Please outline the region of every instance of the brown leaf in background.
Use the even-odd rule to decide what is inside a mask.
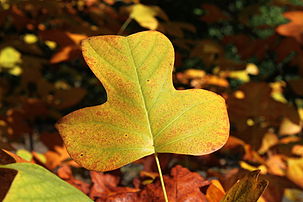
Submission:
[[[140,190],[138,189],[127,187],[120,187],[118,186],[119,180],[119,178],[115,176],[108,174],[100,173],[102,172],[91,171],[90,173],[93,184],[93,185],[89,194],[90,198],[91,198],[97,201],[133,201],[137,200],[137,192]]]
[[[248,143],[252,145],[255,150],[259,149],[261,145],[263,137],[267,132],[268,128],[271,126],[279,126],[283,117],[287,117],[295,123],[300,123],[300,118],[297,111],[293,108],[287,104],[282,103],[275,100],[271,97],[271,93],[272,89],[270,88],[269,84],[261,82],[250,82],[244,84],[238,89],[243,95],[241,98],[234,94],[228,97],[227,101],[229,114],[231,123],[235,125],[236,129],[235,136],[240,138]]]
[[[235,183],[227,192],[225,196],[222,201],[223,202],[233,201],[242,202],[253,202],[257,201],[264,191],[268,184],[268,180],[259,179],[259,175],[260,171],[256,170],[249,173]]]
[[[267,202],[275,202],[282,201],[283,196],[284,194],[284,190],[288,188],[293,188],[298,189],[298,186],[293,183],[285,177],[284,177],[266,174],[268,175],[261,175],[259,176],[260,180],[265,180],[269,181],[268,187],[265,190],[265,191],[262,196],[265,200]],[[248,170],[240,169],[233,169],[228,171],[225,175],[213,173],[212,174],[218,177],[223,186],[225,190],[229,190],[238,180],[242,178],[250,172]]]
[[[256,39],[244,34],[236,34],[238,35],[234,35],[226,36],[224,37],[223,42],[226,44],[232,44],[236,46],[239,51],[239,55],[240,55],[242,59],[247,59],[252,57],[256,57],[261,60],[266,56],[268,50],[273,50],[276,46],[276,36],[271,36],[267,38],[263,39],[260,38]],[[248,47],[247,44],[251,44]]]
[[[58,133],[51,133],[45,132],[40,134],[40,139],[45,146],[50,150],[55,152],[56,146],[61,146],[62,148],[63,144],[63,141],[61,137]]]
[[[50,60],[50,63],[58,63],[74,59],[79,58],[81,54],[80,45],[81,40],[82,40],[88,37],[85,35],[66,32],[58,30],[47,30],[45,31],[41,31],[40,33],[40,37],[45,41],[47,40],[56,42],[60,47],[60,49],[54,54]]]
[[[211,4],[202,4],[202,10],[203,8],[206,12],[207,13],[200,18],[200,19],[205,22],[210,23],[214,23],[226,20],[229,20],[230,18],[226,13],[216,6]]]
[[[204,179],[197,173],[191,172],[186,168],[182,167],[178,165],[171,169],[171,177],[165,176],[164,177],[165,184],[168,196],[169,201],[173,202],[176,201],[191,201],[202,202],[207,201],[205,196],[200,190],[200,188],[209,184],[209,181]],[[152,184],[148,184],[145,188],[140,194],[140,199],[143,201],[164,201],[162,189],[159,181]]]
[[[57,172],[58,176],[70,184],[82,191],[83,193],[88,194],[90,190],[90,185],[80,180],[77,180],[73,175],[71,168],[67,165],[63,165],[63,166],[59,168]]]
[[[53,103],[57,109],[63,109],[74,106],[74,105],[78,103],[84,98],[86,94],[86,90],[82,88],[72,88],[68,89],[59,89],[55,91],[53,99]]]
[[[290,86],[293,91],[298,95],[303,96],[303,79],[298,79],[294,80],[290,80],[289,83]]]

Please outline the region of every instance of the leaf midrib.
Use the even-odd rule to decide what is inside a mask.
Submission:
[[[153,134],[150,122],[149,111],[148,113],[145,97],[143,93],[142,87],[138,74],[137,66],[138,67],[135,61],[133,53],[129,43],[128,38],[125,38],[125,39],[129,52],[133,65],[135,68],[136,77],[139,85],[139,89],[141,96],[144,107],[144,110],[146,115],[148,127],[150,135],[152,142],[152,146],[154,150],[155,150],[155,148]],[[157,151],[153,151],[155,152]],[[155,44],[155,41],[154,42]]]

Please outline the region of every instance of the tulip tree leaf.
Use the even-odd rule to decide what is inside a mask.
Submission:
[[[16,171],[17,173],[3,201],[4,202],[16,202],[23,201],[21,202],[32,201],[58,201],[67,202],[71,201],[88,202],[93,201],[79,190],[72,186],[44,168],[38,165],[30,163],[11,163],[13,164],[0,165],[0,175],[7,175]]]
[[[229,123],[224,99],[212,92],[200,89],[182,90],[177,90],[173,87],[172,76],[174,57],[174,51],[171,42],[161,33],[154,31],[144,31],[126,37],[120,36],[103,36],[91,37],[83,41],[82,49],[85,60],[93,72],[102,83],[106,89],[108,100],[102,105],[84,108],[71,113],[64,117],[58,122],[57,127],[64,141],[69,153],[74,160],[87,169],[103,171],[115,169],[148,155],[155,153],[172,153],[196,155],[208,154],[222,147],[228,138],[229,130]]]

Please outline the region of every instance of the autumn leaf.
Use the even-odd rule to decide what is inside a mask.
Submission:
[[[206,12],[206,14],[205,15],[201,17],[201,20],[206,22],[209,23],[214,23],[230,19],[230,17],[219,8],[217,6],[210,4],[204,4],[201,6]]]
[[[168,198],[170,202],[185,201],[194,201],[205,202],[207,201],[205,196],[200,190],[200,188],[209,184],[209,181],[204,179],[197,173],[189,171],[188,169],[178,165],[171,169],[170,176],[164,176],[165,183],[168,191]],[[163,201],[163,196],[161,188],[159,181],[152,184],[148,184],[144,190],[140,194],[140,199],[143,201]]]
[[[212,180],[210,185],[207,190],[206,195],[206,199],[207,197],[208,202],[220,202],[223,197],[224,197],[225,193],[224,189],[221,184],[218,180]]]
[[[287,160],[287,164],[286,175],[289,179],[302,188],[303,186],[303,158],[288,158]]]
[[[53,41],[57,43],[61,46],[59,50],[54,54],[50,60],[50,63],[57,63],[77,58],[80,56],[80,49],[79,45],[81,40],[82,40],[88,37],[85,35],[73,33],[65,32],[63,32],[59,30],[48,30],[40,32],[40,37],[44,40],[48,40]]]
[[[155,153],[172,153],[198,155],[208,154],[221,148],[227,140],[229,129],[229,124],[224,99],[214,93],[203,90],[185,90],[179,91],[175,90],[172,84],[172,68],[174,56],[173,48],[169,40],[159,32],[149,31],[131,35],[127,37],[117,36],[108,36],[92,37],[83,41],[82,47],[84,58],[94,73],[102,83],[107,91],[108,101],[103,105],[81,109],[64,117],[58,122],[57,127],[62,136],[68,151],[73,159],[87,169],[103,171],[115,169],[148,155]]]
[[[67,165],[64,165],[58,169],[57,173],[60,178],[72,185],[81,191],[86,194],[88,194],[90,190],[90,185],[80,180],[76,179],[73,175],[71,168]]]
[[[284,36],[287,36],[295,38],[299,43],[303,43],[303,11],[288,11],[290,12],[286,12],[282,15],[286,18],[290,20],[290,22],[286,24],[278,26],[276,30],[278,33]]]
[[[91,201],[87,196],[80,191],[75,188],[62,180],[55,175],[51,173],[44,168],[35,164],[27,163],[11,163],[13,164],[0,165],[0,172],[3,176],[3,168],[5,173],[18,171],[17,172],[9,189],[4,198],[3,202],[24,201],[31,201],[35,200],[40,201],[50,200],[71,201]]]
[[[222,201],[223,202],[233,201],[242,202],[256,202],[264,191],[268,184],[268,180],[260,179],[258,178],[260,170],[256,170],[251,172],[241,179],[235,184],[233,186],[226,194]]]
[[[137,199],[137,192],[139,192],[139,189],[132,188],[128,187],[122,187],[118,186],[119,181],[119,177],[108,174],[101,173],[99,172],[91,171],[90,174],[93,184],[89,195],[91,198],[103,201],[106,200],[122,200],[122,199],[126,200],[127,198],[131,198],[133,201]]]
[[[130,13],[130,18],[131,18],[137,21],[142,27],[147,28],[152,30],[156,30],[159,25],[159,23],[156,17],[159,17],[167,21],[168,21],[168,17],[166,16],[165,12],[162,11],[160,7],[156,6],[149,6],[138,3],[139,4],[135,4],[129,7]]]

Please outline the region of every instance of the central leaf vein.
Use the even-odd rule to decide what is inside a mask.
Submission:
[[[138,69],[137,69],[138,67],[135,61],[133,53],[131,47],[130,49],[130,45],[128,40],[126,37],[126,41],[125,39],[128,49],[129,49],[129,53],[131,57],[133,65],[135,68],[136,77],[139,85],[139,89],[141,94],[142,100],[144,107],[143,106],[146,115],[148,127],[151,139],[153,141],[153,133],[152,130],[150,122],[149,114],[147,110],[146,102],[145,97],[143,92],[141,83],[139,77],[138,73]],[[153,142],[153,146],[154,146],[154,142]]]

